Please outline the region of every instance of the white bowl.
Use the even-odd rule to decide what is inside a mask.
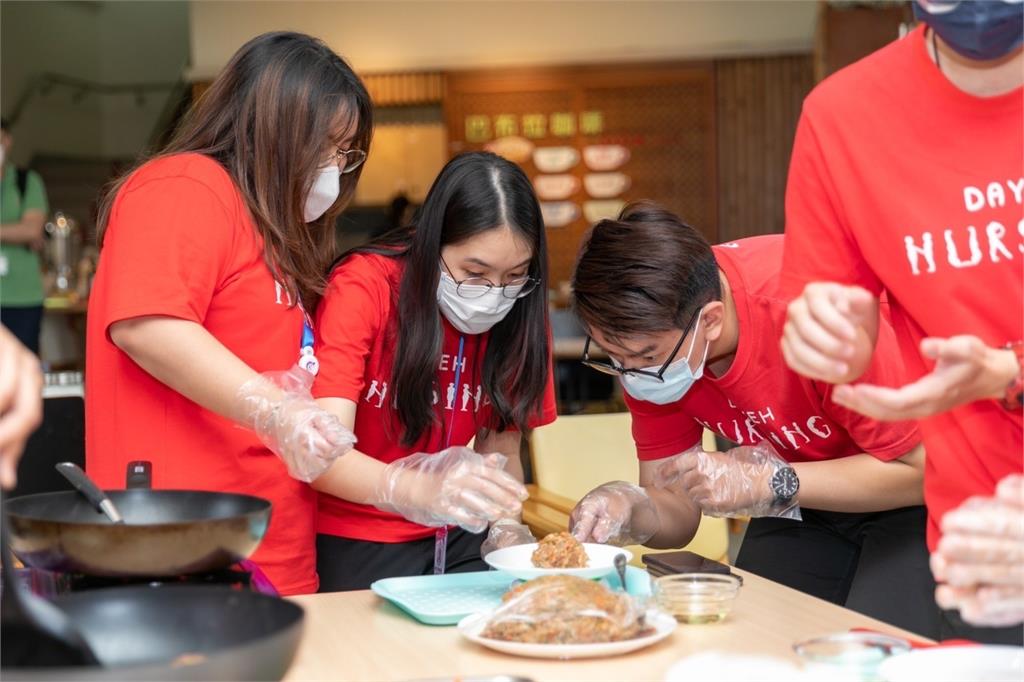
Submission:
[[[1003,645],[945,646],[916,650],[886,659],[878,669],[880,678],[889,682],[912,682],[950,680],[974,680],[980,682],[1010,682],[1024,679],[1024,648]]]
[[[624,548],[593,543],[582,543],[588,557],[588,566],[584,568],[540,568],[533,565],[532,554],[538,549],[538,542],[508,547],[491,552],[484,557],[485,562],[493,568],[523,580],[528,580],[549,575],[568,575],[588,579],[599,578],[615,572],[614,558],[619,554],[625,554],[627,562],[632,559],[632,553]]]

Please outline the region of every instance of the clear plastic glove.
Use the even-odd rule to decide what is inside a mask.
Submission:
[[[642,487],[623,481],[615,481],[603,484],[585,495],[571,512],[569,526],[574,537],[581,542],[592,542],[622,546],[632,544],[643,544],[660,530],[660,521],[656,507]]]
[[[777,503],[771,485],[772,476],[779,469],[789,466],[769,443],[763,441],[753,446],[739,446],[724,452],[707,452],[698,446],[667,460],[655,472],[654,485],[661,489],[678,483],[695,504],[699,506],[704,514],[713,517],[777,517],[801,520],[800,510],[795,498],[787,503]]]
[[[941,522],[943,536],[931,558],[932,570],[937,582],[942,583],[936,591],[936,600],[942,608],[959,609],[965,621],[975,625],[1000,626],[1024,622],[1024,475],[1011,475],[1001,481],[993,497],[973,497],[945,515]]]
[[[481,455],[466,447],[453,447],[436,454],[418,453],[392,462],[385,469],[376,489],[373,504],[380,509],[397,513],[418,524],[434,527],[457,525],[473,533],[480,533],[492,522],[502,518],[521,516],[522,502],[528,497],[525,487],[504,470],[506,458],[499,454]]]
[[[298,366],[286,371],[264,373],[244,384],[238,391],[242,424],[253,430],[264,444],[284,461],[291,477],[310,483],[325,472],[337,458],[351,450],[356,441],[354,434],[333,415],[317,406],[310,392],[314,377]]]
[[[481,545],[481,558],[496,550],[512,546],[533,543],[537,541],[528,527],[515,519],[500,519],[492,523],[487,537]]]

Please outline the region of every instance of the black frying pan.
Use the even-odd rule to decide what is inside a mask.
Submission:
[[[105,492],[123,516],[124,524],[114,524],[81,493],[74,491],[30,495],[6,500],[5,506],[9,516],[13,552],[28,566],[45,570],[115,577],[162,577],[219,570],[251,555],[260,543],[269,525],[271,502],[248,495],[194,491],[148,490],[148,468],[133,462],[129,467],[129,485],[143,485],[147,487]]]
[[[292,602],[253,592],[233,590],[223,586],[164,585],[97,589],[63,596],[53,602],[66,613],[93,650],[103,667],[75,667],[3,668],[4,680],[281,680],[293,660],[301,638],[304,614],[302,608]]]

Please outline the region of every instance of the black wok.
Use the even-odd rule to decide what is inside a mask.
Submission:
[[[85,497],[77,491],[46,493],[13,498],[4,502],[10,521],[12,550],[29,567],[53,571],[115,577],[163,577],[219,570],[251,555],[257,548],[269,525],[271,502],[260,498],[240,494],[135,488],[105,492],[123,516],[124,524],[114,524]],[[138,475],[129,466],[129,481]]]
[[[99,589],[62,596],[53,602],[66,613],[93,650],[103,667],[3,668],[4,680],[281,680],[293,660],[301,638],[304,615],[302,608],[292,602],[254,592],[234,590],[223,586],[191,586],[167,585]]]

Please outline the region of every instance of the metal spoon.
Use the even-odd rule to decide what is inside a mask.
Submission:
[[[106,515],[113,524],[124,524],[123,517],[110,499],[86,474],[77,464],[70,462],[63,462],[55,465],[56,470],[63,476],[100,512]]]
[[[627,560],[625,554],[617,554],[614,558],[614,565],[618,574],[621,583],[622,589],[625,593],[627,591],[626,574],[626,570]]]

